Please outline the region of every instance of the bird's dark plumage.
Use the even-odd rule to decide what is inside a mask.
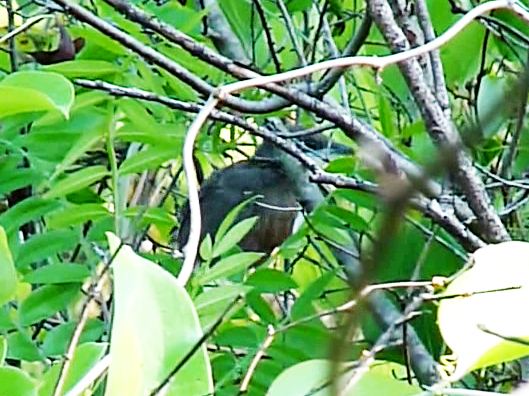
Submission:
[[[249,217],[258,216],[258,221],[254,227],[239,244],[244,250],[270,252],[290,235],[296,212],[290,209],[296,206],[296,197],[291,184],[280,167],[275,161],[252,159],[237,163],[214,173],[202,186],[200,192],[200,201],[202,212],[202,227],[201,238],[209,232],[213,238],[219,226],[230,210],[240,203],[251,197],[258,195],[258,199],[249,203],[247,207],[240,213],[238,221]],[[189,232],[189,206],[184,208],[181,224],[177,236],[177,243],[180,249],[186,243]]]

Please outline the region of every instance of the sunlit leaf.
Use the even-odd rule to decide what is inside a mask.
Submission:
[[[445,294],[454,297],[441,300],[438,313],[438,321],[442,336],[457,358],[457,366],[452,378],[457,379],[471,370],[512,360],[529,354],[529,346],[515,340],[519,339],[529,343],[529,317],[520,313],[525,311],[529,295],[529,243],[513,241],[493,245],[489,245],[475,251],[471,258],[473,266],[455,279],[446,289]]]
[[[175,278],[156,264],[135,254],[129,246],[121,246],[119,241],[113,234],[107,234],[112,252],[117,252],[113,263],[114,275],[114,316],[110,348],[111,364],[109,369],[106,396],[136,395],[142,396],[147,394],[160,384],[176,365],[191,349],[200,338],[202,333],[197,314],[190,298],[185,289],[178,285]],[[174,377],[169,386],[166,395],[204,395],[213,391],[213,387],[209,362],[204,344],[197,351]]]
[[[17,282],[17,276],[12,256],[8,244],[6,234],[4,228],[0,226],[0,305],[2,305],[10,300],[15,294]]]
[[[0,367],[0,395],[11,396],[37,396],[37,390],[35,381],[26,373],[19,368],[11,367]]]
[[[330,362],[326,360],[310,360],[298,364],[287,369],[275,380],[266,394],[268,396],[300,396],[310,394],[316,396],[331,396],[330,386],[324,386],[329,383]],[[366,373],[361,374],[357,382],[352,385],[347,393],[341,393],[346,396],[375,395],[392,395],[405,396],[418,394],[422,389],[417,385],[409,385],[405,379],[405,367],[392,362],[374,362]],[[346,385],[349,374],[339,381],[341,388]]]
[[[72,83],[60,74],[50,72],[36,71],[20,71],[7,75],[0,83],[0,98],[6,98],[1,100],[7,100],[6,107],[10,101],[17,101],[17,96],[23,98],[29,105],[37,106],[35,110],[26,110],[31,111],[46,110],[54,108],[58,110],[68,119],[70,110],[74,102],[75,91]],[[16,108],[11,105],[12,109],[10,114],[17,114]],[[10,88],[15,96],[5,96],[8,92]],[[23,92],[16,92],[16,90],[26,90],[28,96],[24,96]],[[45,108],[44,104],[47,100],[50,104],[50,108]],[[3,103],[0,103],[0,109],[4,109]],[[7,114],[0,111],[0,117]],[[19,105],[24,108],[23,101]],[[32,102],[36,99],[36,103]]]

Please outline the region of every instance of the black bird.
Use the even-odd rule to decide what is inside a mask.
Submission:
[[[298,212],[295,208],[301,203],[296,190],[296,182],[290,178],[279,158],[287,154],[266,141],[259,147],[254,157],[234,164],[216,172],[202,184],[199,195],[202,212],[201,240],[208,232],[213,238],[221,223],[231,209],[248,198],[258,195],[256,200],[248,204],[238,216],[237,221],[258,215],[258,220],[253,228],[239,244],[242,249],[269,253],[289,236]],[[326,152],[330,154],[351,153],[351,148],[329,141],[324,135],[314,135],[299,140],[305,151],[320,158]],[[189,232],[190,222],[189,207],[187,203],[182,212],[180,225],[176,237],[177,248],[182,249],[187,241]]]

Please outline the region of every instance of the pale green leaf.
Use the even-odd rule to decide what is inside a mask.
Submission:
[[[12,299],[16,291],[17,279],[16,271],[4,228],[0,226],[0,306]]]
[[[36,91],[47,97],[53,107],[60,111],[68,119],[70,110],[74,102],[75,91],[72,83],[62,75],[56,73],[40,71],[20,71],[8,75],[0,82],[0,98],[4,96],[1,90],[9,87],[13,87],[17,89],[22,89],[24,88]],[[27,101],[33,105],[31,98],[23,97]],[[13,100],[13,97],[8,97],[8,100]],[[4,107],[0,103],[0,108]]]
[[[18,368],[12,367],[0,367],[0,395],[4,396],[37,396],[36,384],[27,373]]]
[[[282,372],[274,381],[266,394],[268,396],[302,396],[310,394],[316,396],[331,396],[331,390],[328,385],[331,362],[326,360],[308,360],[290,367]],[[406,371],[404,366],[395,363],[379,361],[372,364],[368,371],[362,374],[354,385],[352,385],[346,393],[340,393],[345,396],[382,395],[408,396],[415,395],[422,390],[418,385],[409,385],[406,380]],[[342,389],[355,371],[345,370],[346,374],[340,379],[338,387]]]
[[[114,276],[114,315],[110,350],[111,362],[105,396],[142,396],[148,394],[160,383],[201,337],[202,333],[197,314],[187,291],[178,284],[175,277],[154,263],[134,253],[129,246],[120,246],[119,240],[112,234],[108,233],[109,244],[115,255],[113,266]],[[173,378],[165,395],[184,395],[188,396],[209,394],[213,391],[212,374],[205,346],[203,344]]]
[[[473,266],[455,279],[447,288],[445,294],[454,298],[442,298],[438,312],[438,322],[441,333],[445,341],[457,358],[457,367],[451,379],[457,380],[471,370],[512,360],[529,354],[529,346],[514,340],[509,341],[504,337],[529,341],[529,317],[524,314],[529,296],[529,242],[512,241],[493,245],[488,245],[474,252],[471,258]]]

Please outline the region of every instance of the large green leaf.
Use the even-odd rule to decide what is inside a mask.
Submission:
[[[0,226],[0,305],[2,305],[10,300],[15,294],[17,282],[16,272],[12,256],[8,244],[6,234],[4,228]]]
[[[284,272],[270,268],[260,268],[248,277],[246,284],[254,287],[254,289],[261,293],[274,293],[283,292],[288,290],[297,288],[297,284],[290,275]]]
[[[40,284],[49,284],[82,282],[91,275],[88,267],[84,265],[71,263],[53,263],[38,268],[28,273],[24,277],[24,281],[29,283]]]
[[[60,229],[46,232],[33,236],[20,246],[15,260],[17,268],[21,269],[26,267],[33,263],[49,259],[57,254],[70,250],[79,242],[79,235],[77,231],[72,229]]]
[[[59,311],[66,308],[69,304],[73,302],[75,298],[79,293],[79,284],[67,284],[65,285],[45,285],[33,291],[21,304],[19,310],[19,318],[21,326],[26,326],[47,318],[53,315]]]
[[[329,386],[324,386],[329,380],[330,362],[326,360],[310,360],[298,364],[287,369],[275,380],[266,395],[269,396],[300,396],[310,394],[316,396],[331,396]],[[386,395],[405,396],[418,394],[422,389],[416,385],[409,385],[405,379],[405,367],[395,363],[385,362],[375,362],[368,371],[361,375],[359,379],[344,396],[364,396]],[[315,392],[313,391],[323,386],[323,389]]]
[[[28,334],[28,330],[20,330],[8,334],[7,339],[8,346],[7,357],[9,359],[32,362],[41,361],[43,360],[43,356],[40,350],[36,344],[36,341],[32,339],[30,334]]]
[[[40,172],[35,169],[27,168],[17,168],[8,173],[4,172],[0,174],[0,195],[6,194],[29,185],[36,184],[42,180],[44,176]]]
[[[60,228],[80,224],[89,221],[95,221],[99,219],[111,216],[111,213],[102,204],[90,203],[85,203],[87,204],[73,205],[69,206],[59,211],[57,211],[47,217],[47,223],[50,228]]]
[[[37,396],[37,392],[36,385],[29,375],[20,369],[13,367],[0,367],[0,395],[4,396]]]
[[[0,118],[23,113],[46,111],[56,109],[56,106],[50,98],[44,94],[36,90],[22,87],[4,86],[0,85]]]
[[[110,350],[111,359],[105,396],[137,395],[142,396],[147,394],[160,383],[193,347],[202,335],[197,314],[190,298],[185,289],[178,285],[175,278],[156,264],[135,254],[129,246],[122,246],[116,254],[120,243],[116,237],[109,233],[108,237],[112,252],[116,253],[113,266],[114,276],[114,293],[115,307]],[[173,378],[165,395],[204,395],[213,391],[210,363],[203,344]]]
[[[45,214],[50,212],[60,207],[60,203],[56,201],[53,201],[36,197],[31,197],[18,203],[0,215],[0,223],[8,234],[30,221],[34,220]]]
[[[67,118],[74,101],[75,91],[72,83],[60,74],[50,72],[36,71],[20,71],[6,76],[0,83],[0,117],[21,112],[45,110],[55,109],[59,111]]]
[[[509,81],[504,78],[500,78],[496,76],[488,75],[481,80],[481,84],[477,101],[477,109],[481,124],[483,137],[487,139],[502,131],[501,130],[503,125],[508,119],[512,110],[511,106],[504,106],[504,97],[509,88],[508,83]]]
[[[457,365],[452,377],[455,381],[471,370],[512,360],[529,354],[529,317],[524,314],[529,296],[529,242],[512,241],[493,245],[489,245],[477,250],[471,257],[473,266],[454,280],[447,288],[445,294],[452,297],[441,300],[438,312],[438,322],[443,338],[457,358]]]

